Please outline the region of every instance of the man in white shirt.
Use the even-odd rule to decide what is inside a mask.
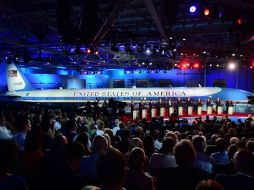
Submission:
[[[12,136],[13,138],[11,131],[6,128],[5,123],[6,122],[4,114],[1,114],[0,119],[0,140],[8,140],[12,139]]]

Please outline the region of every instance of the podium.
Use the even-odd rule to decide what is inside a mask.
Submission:
[[[142,117],[141,115],[142,119],[147,119],[147,109],[142,109]]]
[[[217,109],[217,114],[220,114],[218,115],[222,114],[223,110],[223,107],[222,106],[218,106]]]
[[[197,109],[197,115],[202,115],[202,106],[198,106]]]
[[[174,114],[174,107],[169,107],[169,118],[173,112]]]
[[[234,110],[233,106],[229,106],[228,109],[228,115],[233,115]]]
[[[161,108],[160,109],[160,117],[165,117],[165,108],[163,107]]]
[[[207,114],[212,114],[212,106],[208,106],[207,109]]]
[[[179,107],[178,108],[178,115],[181,116],[183,115],[183,107],[181,106]]]
[[[133,120],[136,120],[139,116],[139,111],[137,110],[133,110]]]
[[[153,108],[151,110],[151,118],[157,117],[156,116],[156,110],[157,109]]]
[[[193,115],[193,107],[191,106],[189,106],[188,105],[187,110],[188,115]]]

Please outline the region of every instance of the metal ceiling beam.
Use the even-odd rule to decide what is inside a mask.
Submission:
[[[117,20],[124,12],[128,6],[132,1],[133,0],[118,0],[109,16],[104,23],[95,36],[93,40],[93,44],[97,45],[105,36],[113,25]]]
[[[166,38],[166,35],[160,19],[159,18],[159,17],[152,1],[153,0],[144,0],[145,3],[152,17],[157,28],[159,32],[161,37],[164,38]]]

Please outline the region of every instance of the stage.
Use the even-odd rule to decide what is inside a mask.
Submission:
[[[235,112],[231,115],[229,115],[225,112],[224,112],[221,114],[217,114],[214,112],[212,114],[208,114],[208,116],[211,118],[209,119],[213,119],[214,116],[217,116],[218,120],[220,120],[223,118],[221,117],[229,116],[227,117],[233,121],[237,122],[238,119],[240,119],[243,121],[248,117],[249,113],[241,113]],[[207,112],[203,110],[201,115],[194,114],[192,115],[187,115],[185,112],[183,115],[179,116],[179,119],[182,120],[187,119],[189,124],[191,124],[195,118],[200,117],[203,119],[201,120],[205,120],[206,116],[207,116]],[[121,117],[121,121],[127,122],[129,121],[133,121],[131,114],[127,114],[122,116]],[[149,113],[147,115],[147,121],[150,122],[151,122],[152,119]],[[165,115],[164,120],[169,120],[168,112],[165,112]],[[156,115],[157,120],[159,118],[161,117],[158,115]],[[141,119],[143,118],[139,117],[134,120],[137,120]]]

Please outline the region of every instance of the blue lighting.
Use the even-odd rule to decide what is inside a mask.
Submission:
[[[195,13],[197,9],[197,7],[193,5],[192,6],[191,5],[189,9],[190,13]]]

